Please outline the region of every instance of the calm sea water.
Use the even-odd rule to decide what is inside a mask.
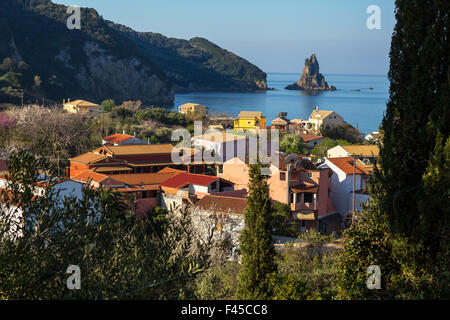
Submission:
[[[176,94],[175,99],[175,107],[190,101],[207,106],[212,111],[219,113],[225,113],[236,117],[241,110],[260,111],[267,117],[268,124],[277,117],[278,112],[288,112],[288,119],[298,118],[307,119],[315,107],[326,110],[333,110],[344,117],[345,121],[358,128],[365,134],[377,131],[385,111],[388,98],[389,83],[386,76],[374,75],[349,75],[331,74],[325,75],[327,82],[336,87],[336,91],[321,92],[316,95],[308,95],[301,91],[284,90],[284,87],[295,82],[300,78],[300,74],[282,73],[268,73],[268,86],[278,90],[259,93],[234,93],[212,92]]]

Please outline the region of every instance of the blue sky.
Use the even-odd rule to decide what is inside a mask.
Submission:
[[[387,74],[389,66],[389,49],[394,23],[394,0],[231,0],[225,1],[209,0],[52,0],[56,3],[94,8],[106,19],[128,26],[138,31],[158,32],[170,37],[189,39],[196,36],[204,37],[222,47],[233,52],[255,64],[266,72],[301,72],[305,58],[315,52],[320,64],[321,72],[331,74]],[[381,10],[381,30],[370,30],[365,26],[369,15],[365,11],[369,5],[378,5]]]

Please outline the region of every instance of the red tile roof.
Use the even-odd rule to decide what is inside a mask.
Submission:
[[[181,173],[161,183],[161,186],[166,187],[180,189],[188,184],[192,184],[197,185],[206,186],[219,179],[218,177],[197,174],[185,173]]]
[[[353,163],[354,159],[350,157],[342,157],[338,158],[325,158],[337,167],[346,174],[349,175],[353,175]],[[355,173],[358,174],[364,174],[368,175],[369,173],[368,171],[361,167],[356,164]]]
[[[301,134],[301,138],[302,138],[304,142],[308,142],[317,140],[325,138],[322,136],[307,134]]]
[[[247,206],[247,199],[243,198],[226,197],[213,195],[207,195],[196,203],[196,209],[213,213],[243,214]]]

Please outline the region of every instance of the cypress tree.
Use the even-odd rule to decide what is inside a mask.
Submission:
[[[247,208],[245,212],[245,227],[241,233],[240,240],[240,244],[242,255],[242,268],[239,275],[239,282],[236,297],[239,299],[254,300],[259,299],[270,299],[272,295],[270,283],[270,274],[276,271],[276,265],[274,261],[275,251],[271,234],[271,224],[273,209],[269,194],[269,188],[267,182],[267,176],[260,175],[261,169],[261,164],[250,165],[249,176],[250,174],[249,194],[247,200]]]
[[[443,0],[396,0],[396,15],[397,23],[395,27],[391,45],[389,78],[390,82],[390,97],[382,124],[383,138],[380,156],[381,170],[376,177],[381,184],[383,192],[377,196],[380,204],[387,214],[392,231],[408,238],[422,243],[433,252],[439,251],[447,234],[447,247],[448,243],[450,198],[449,183],[450,179],[448,146],[449,142],[450,109],[449,80],[450,69],[449,64],[449,14],[450,2]]]

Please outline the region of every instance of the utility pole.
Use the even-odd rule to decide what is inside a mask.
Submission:
[[[18,89],[19,93],[20,91],[21,102],[21,106],[23,109],[24,103],[24,90],[22,89]]]
[[[352,209],[352,225],[354,222],[354,218],[356,206],[355,197],[355,186],[356,164],[356,155],[352,154],[353,162],[353,188]]]

